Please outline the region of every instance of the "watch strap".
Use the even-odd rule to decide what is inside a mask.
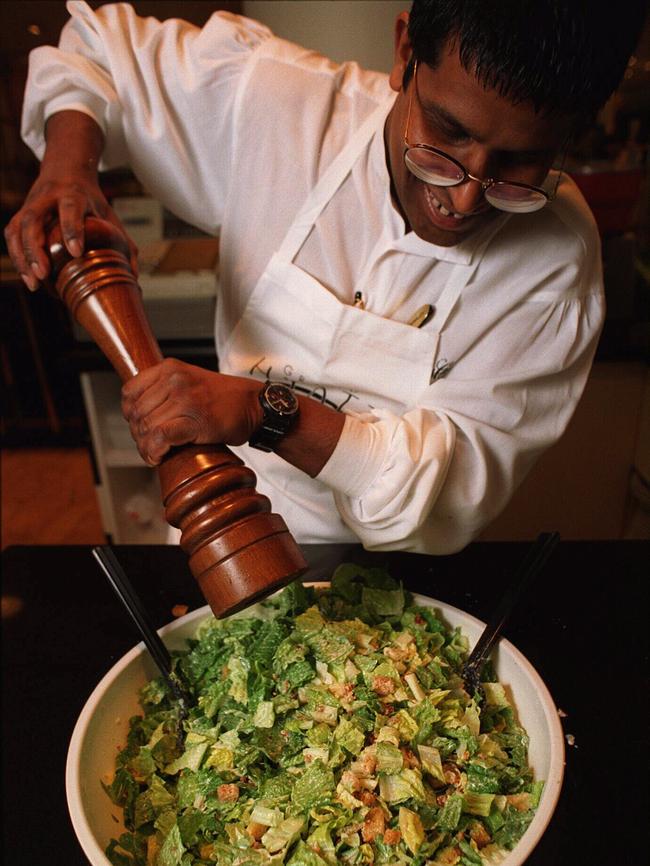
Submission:
[[[258,398],[263,410],[263,421],[251,436],[248,443],[253,448],[271,453],[293,426],[299,414],[299,408],[296,396],[289,387],[280,383],[275,383],[267,381],[259,393]],[[281,412],[274,408],[268,397],[272,395],[277,396],[278,390],[288,404],[292,404],[287,412]]]

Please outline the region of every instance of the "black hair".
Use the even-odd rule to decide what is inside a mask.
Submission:
[[[463,68],[475,74],[484,87],[495,90],[513,102],[532,102],[537,112],[564,113],[585,119],[593,116],[616,88],[639,39],[648,7],[647,0],[618,0],[614,3],[589,0],[413,0],[408,29],[413,59],[435,68],[447,44],[457,47]],[[407,69],[404,80],[405,87],[412,71],[412,62]]]

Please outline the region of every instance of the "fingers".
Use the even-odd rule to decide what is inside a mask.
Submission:
[[[46,278],[50,270],[49,261],[44,251],[45,237],[43,226],[43,217],[30,210],[23,216],[21,239],[25,257],[37,282],[34,288],[38,288],[38,282]]]
[[[129,425],[132,436],[144,460],[150,465],[157,465],[172,445],[194,441],[200,426],[187,415],[188,420],[182,421],[186,417],[183,405],[173,396],[174,384],[183,374],[177,369],[181,363],[172,359],[167,359],[158,365],[146,369],[127,382],[122,389],[122,412]]]
[[[176,406],[166,405],[149,416],[141,422],[135,434],[132,430],[139,452],[147,464],[151,466],[157,466],[171,447],[195,442],[198,437],[200,425],[197,419],[189,415],[180,415]]]
[[[129,424],[131,433],[144,460],[151,465],[157,465],[171,447],[190,443],[201,444],[213,442],[236,445],[246,442],[257,423],[257,413],[249,411],[251,404],[259,405],[257,399],[258,385],[252,380],[210,372],[175,359],[167,359],[153,367],[144,370],[124,385],[122,391],[122,411]]]
[[[36,281],[31,280],[30,289],[36,289],[39,281],[45,279],[50,271],[50,261],[45,247],[46,239],[46,225],[53,216],[58,215],[64,242],[70,254],[76,257],[83,253],[83,222],[87,209],[87,196],[81,184],[76,182],[58,184],[55,180],[39,178],[31,190],[23,207],[15,217],[16,237],[14,247],[29,267],[29,272],[36,277]]]
[[[48,252],[45,248],[47,228],[53,218],[58,216],[64,244],[72,257],[80,257],[84,252],[84,222],[87,214],[110,209],[98,185],[86,182],[82,177],[67,177],[63,178],[41,175],[34,184],[22,208],[12,219],[5,230],[7,249],[14,265],[28,288],[33,291],[37,289],[40,281],[45,279],[51,270]]]
[[[30,291],[35,291],[38,287],[38,281],[24,252],[21,237],[19,226],[19,222],[15,216],[6,227],[4,233],[8,251],[10,257],[14,266],[25,284]]]
[[[31,205],[27,203],[14,217],[5,230],[8,252],[23,281],[31,291],[35,291],[42,280],[46,279],[50,271],[50,261],[45,247],[46,239],[46,224],[56,208],[56,200],[49,195],[48,188],[44,188],[43,194],[30,197],[34,201]],[[58,213],[64,242],[71,255],[75,257],[82,255],[84,242],[83,221],[86,213],[81,195],[66,194],[58,202]]]
[[[84,219],[88,211],[85,197],[80,194],[69,192],[61,197],[58,204],[59,221],[64,242],[71,255],[76,258],[83,254],[85,241],[84,232]]]
[[[135,398],[123,393],[122,400],[122,413],[126,420],[131,424],[137,425],[165,403],[170,397],[169,380],[158,378]]]
[[[166,363],[164,360],[162,363],[148,368],[142,371],[125,383],[122,387],[122,411],[125,417],[128,421],[134,410],[137,403],[147,391],[158,383],[165,384],[168,378],[165,374]]]

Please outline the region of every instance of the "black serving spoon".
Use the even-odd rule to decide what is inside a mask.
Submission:
[[[187,685],[173,669],[171,657],[166,647],[151,623],[143,604],[110,547],[96,547],[91,551],[115,592],[134,622],[146,646],[179,705],[181,720],[187,717],[189,710],[195,703]]]
[[[501,631],[521,597],[526,593],[548,560],[560,539],[558,532],[540,534],[520,564],[510,585],[498,605],[462,669],[462,675],[468,695],[482,694],[480,675],[484,664],[489,656],[495,643],[500,637]]]

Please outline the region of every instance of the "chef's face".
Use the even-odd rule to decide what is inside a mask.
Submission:
[[[470,174],[477,178],[519,182],[542,187],[555,156],[566,139],[569,129],[569,118],[546,117],[536,112],[530,103],[514,104],[494,90],[485,88],[472,73],[462,67],[456,47],[445,46],[436,69],[422,63],[417,64],[417,82],[412,74],[406,88],[402,87],[403,76],[412,54],[407,32],[408,13],[401,13],[396,22],[394,65],[390,75],[390,86],[399,94],[385,126],[385,142],[391,177],[394,203],[410,227],[424,240],[442,246],[453,246],[501,213],[485,200],[480,182],[467,179],[457,186],[443,187],[427,184],[413,175],[404,163],[404,138],[410,100],[411,106],[408,134],[409,142],[430,145],[443,151],[461,163]],[[525,213],[517,219],[527,219]]]

